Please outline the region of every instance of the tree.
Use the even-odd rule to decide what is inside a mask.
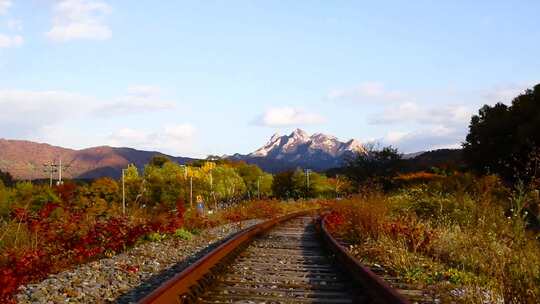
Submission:
[[[299,170],[294,171],[287,171],[276,174],[273,179],[272,188],[273,195],[279,198],[286,199],[297,199],[301,197],[303,193],[302,187],[305,185],[302,181],[303,173]]]
[[[32,210],[38,210],[45,204],[51,202],[57,203],[61,201],[59,197],[55,192],[55,191],[47,186],[43,185],[35,185],[30,182],[17,182],[11,190],[10,200],[13,205],[20,207],[28,208]],[[66,187],[70,187],[71,183],[66,183]],[[58,191],[58,188],[55,189]]]
[[[258,186],[258,190],[261,198],[266,198],[272,196],[272,191],[273,175],[263,172],[263,175],[260,177]]]
[[[250,198],[257,195],[258,184],[260,185],[260,179],[263,175],[263,171],[259,167],[255,165],[249,165],[244,163],[238,166],[237,169],[238,173],[243,180],[246,186],[248,197]]]
[[[366,147],[366,152],[357,153],[356,156],[347,160],[345,171],[347,177],[357,185],[367,182],[379,184],[385,187],[389,186],[390,180],[394,175],[400,171],[403,165],[403,161],[402,156],[397,149],[390,146],[379,149],[373,145]]]
[[[472,116],[469,128],[469,132],[463,145],[465,161],[471,168],[480,173],[497,173],[506,180],[512,182],[519,180],[527,182],[533,179],[532,172],[536,172],[536,168],[530,170],[532,157],[540,147],[540,83],[532,89],[527,90],[513,100],[510,107],[499,102],[493,106],[484,105],[479,111],[478,115]]]
[[[157,167],[162,167],[165,163],[170,162],[170,159],[167,157],[163,155],[157,155],[153,156],[149,163],[149,165],[151,165]]]
[[[309,186],[308,190],[307,197],[330,197],[334,196],[334,188],[327,177],[325,175],[314,172],[311,172],[309,176]]]
[[[9,190],[9,188],[5,187],[4,183],[0,180],[0,219],[1,219],[8,216],[10,211],[10,198],[11,194]]]
[[[5,172],[0,170],[0,182],[2,182],[5,186],[10,187],[14,184],[14,181],[12,175],[8,172],[7,171]]]
[[[353,185],[349,179],[345,176],[339,175],[335,175],[334,177],[328,178],[328,182],[332,190],[333,195],[336,197],[341,197],[353,193],[355,189],[354,189]]]
[[[128,205],[133,203],[134,204],[139,202],[143,198],[144,190],[144,184],[143,179],[139,176],[139,172],[137,167],[133,164],[129,164],[127,168],[124,173],[124,177],[126,197],[126,202]]]
[[[184,173],[184,169],[177,164],[169,161],[164,162],[158,161],[157,164],[153,163],[146,166],[144,171],[145,189],[144,193],[145,197],[145,203],[151,205],[164,204],[173,209],[178,198],[184,197],[186,192],[186,187],[182,183]]]
[[[96,198],[100,198],[104,200],[110,204],[119,201],[120,198],[119,193],[119,187],[118,183],[114,180],[108,177],[104,177],[96,179],[91,185],[90,188],[91,195]]]
[[[243,196],[246,190],[246,186],[242,178],[234,169],[230,167],[225,165],[215,167],[212,171],[213,183],[213,191],[215,195],[214,199],[219,200],[230,200],[233,198]]]

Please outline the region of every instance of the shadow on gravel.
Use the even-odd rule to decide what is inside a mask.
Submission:
[[[151,292],[183,270],[208,253],[218,246],[222,244],[244,230],[243,229],[225,238],[210,244],[210,245],[192,255],[184,260],[161,272],[152,276],[143,282],[137,287],[130,290],[126,293],[116,299],[114,303],[128,304],[129,303],[136,303]]]

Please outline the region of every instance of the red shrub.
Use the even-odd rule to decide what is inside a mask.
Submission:
[[[47,255],[43,250],[29,250],[27,251],[17,253],[13,252],[7,252],[3,254],[2,259],[4,262],[2,266],[0,266],[0,303],[9,303],[13,301],[12,297],[11,297],[21,283],[41,278],[50,272],[51,265]]]
[[[88,210],[77,209],[69,203],[76,190],[74,184],[65,184],[55,188],[65,203],[61,205],[50,203],[43,205],[39,210],[32,212],[24,208],[12,208],[11,213],[12,219],[25,225],[33,235],[39,236],[36,240],[35,249],[16,252],[7,250],[0,255],[0,303],[9,303],[14,302],[12,296],[20,285],[41,279],[50,273],[60,271],[75,264],[82,263],[100,257],[107,252],[119,252],[130,246],[134,245],[138,239],[153,231],[172,232],[183,226],[184,206],[180,199],[177,204],[177,209],[175,213],[165,210],[150,215],[146,218],[135,221],[126,217],[103,214],[88,214]],[[52,216],[57,208],[61,208],[61,216]]]
[[[420,224],[413,219],[406,219],[399,221],[394,221],[384,224],[384,232],[390,236],[395,239],[401,238],[405,240],[410,250],[415,252],[418,251],[427,251],[432,243],[436,235],[434,231],[425,226]]]
[[[326,219],[325,224],[328,229],[333,232],[337,232],[345,222],[345,218],[343,214],[335,210],[334,210],[328,214],[325,218]]]

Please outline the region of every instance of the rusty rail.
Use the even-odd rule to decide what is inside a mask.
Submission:
[[[371,298],[376,299],[378,303],[387,303],[406,304],[411,303],[404,296],[400,294],[383,280],[368,268],[359,263],[357,259],[352,256],[329,232],[325,224],[326,220],[326,216],[319,218],[319,222],[322,237],[327,247],[335,256],[338,261],[338,265],[353,278],[359,282],[365,287],[367,292],[371,293]]]
[[[302,215],[308,214],[314,211],[302,211],[263,222],[254,226],[235,236],[216,248],[180,273],[176,275],[144,298],[138,303],[143,304],[181,303],[187,300],[193,288],[196,288],[200,281],[221,261],[240,247],[246,244],[259,234],[263,233],[277,224]]]
[[[287,241],[279,243],[278,248],[274,247],[276,240],[288,236],[282,236],[280,230],[294,239],[298,233],[287,230],[292,223],[287,221],[303,221],[302,218],[318,210],[310,210],[296,213],[273,219],[254,226],[236,235],[172,278],[141,300],[141,304],[157,303],[192,303],[201,300],[200,296],[213,298],[228,298],[236,292],[235,297],[251,298],[273,302],[289,301],[290,300],[302,302],[313,300],[319,303],[351,303],[364,302],[369,299],[369,303],[396,303],[405,304],[409,302],[368,269],[361,265],[328,233],[323,220],[319,217],[319,231],[325,244],[335,256],[334,262],[329,263],[328,258],[315,256],[322,253],[322,246],[317,244],[321,249],[313,249],[314,242],[319,243],[316,231],[311,227],[313,236],[303,234],[302,239],[295,239],[302,244],[305,256],[299,257],[299,249]],[[269,278],[281,273],[277,268],[282,267],[285,276],[289,276],[305,282],[296,281],[295,283],[252,281],[251,274],[237,286],[229,271],[238,278],[237,270],[253,264],[256,273]],[[231,293],[216,293],[216,281],[229,288]],[[268,247],[253,247],[258,249],[249,249],[259,242],[266,242],[273,245]],[[348,291],[352,297],[352,302],[341,295]],[[283,298],[272,298],[272,293],[282,293]],[[230,266],[233,259],[242,260],[235,266]],[[255,294],[246,286],[255,284]],[[278,260],[272,250],[277,250],[281,255]],[[265,273],[270,265],[274,275]],[[246,253],[250,251],[254,258],[247,258]],[[270,231],[276,225],[285,222],[282,226]],[[337,273],[342,273],[350,279],[343,280],[343,276]],[[336,267],[335,277],[331,267]],[[264,288],[265,284],[270,284],[271,288]],[[290,264],[286,264],[282,259],[289,260]],[[224,279],[223,274],[230,277]],[[300,294],[302,298],[294,298]]]

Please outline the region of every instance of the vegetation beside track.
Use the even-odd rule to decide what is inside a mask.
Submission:
[[[147,208],[139,205],[129,206],[124,214],[119,203],[105,204],[91,204],[87,206],[77,205],[80,190],[73,184],[66,184],[51,190],[44,187],[40,189],[51,195],[63,198],[55,203],[46,203],[36,209],[13,207],[8,219],[0,222],[0,302],[10,303],[14,294],[20,285],[40,280],[50,274],[59,272],[72,266],[119,253],[141,242],[156,241],[169,237],[175,237],[187,240],[191,239],[191,235],[206,229],[226,224],[257,218],[268,218],[316,206],[317,202],[283,202],[276,200],[243,201],[230,207],[217,210],[203,216],[193,209],[185,209],[185,202],[179,199],[176,208],[171,209],[160,206],[153,208]]]
[[[503,186],[500,180],[494,176],[475,177],[469,174],[456,174],[449,176],[422,176],[423,181],[385,194],[372,189],[352,198],[333,204],[334,210],[328,218],[328,224],[334,234],[351,243],[350,251],[361,261],[370,266],[379,265],[406,283],[411,283],[420,289],[433,291],[442,302],[487,303],[535,303],[540,296],[540,251],[539,234],[532,229],[528,229],[525,218],[529,215],[525,207],[535,201],[535,192],[529,192],[524,189],[511,190]],[[412,176],[402,176],[410,180]]]

